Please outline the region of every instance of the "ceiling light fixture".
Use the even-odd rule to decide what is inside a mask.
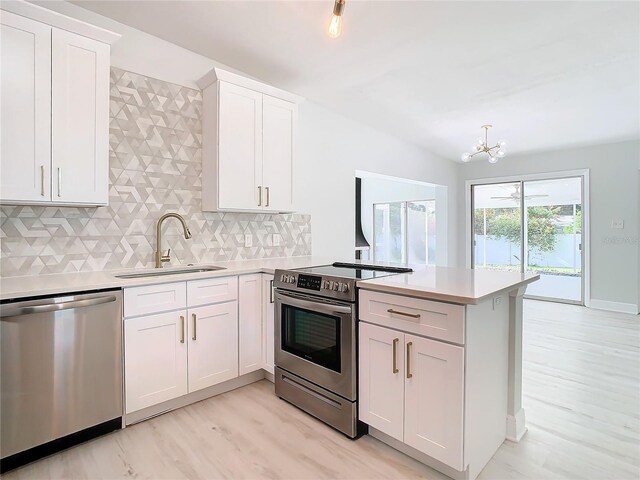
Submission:
[[[342,21],[342,15],[344,8],[345,0],[335,0],[332,18],[331,18],[328,30],[328,35],[332,38],[336,38],[341,35]]]
[[[487,153],[489,157],[488,160],[491,163],[497,163],[498,159],[503,158],[506,154],[504,148],[507,143],[503,140],[499,141],[496,145],[490,147],[488,143],[488,129],[492,127],[492,125],[483,125],[481,128],[485,129],[484,139],[479,139],[476,145],[473,146],[474,153],[464,153],[461,157],[462,162],[468,162],[476,155],[480,153]]]

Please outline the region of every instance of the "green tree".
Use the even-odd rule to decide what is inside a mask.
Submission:
[[[575,217],[574,225],[570,225],[566,225],[563,230],[565,234],[574,234],[574,227],[575,225],[575,233],[581,233],[582,229],[582,210],[580,209],[580,205],[578,205]]]
[[[557,239],[556,234],[556,225],[554,221],[558,214],[558,207],[547,206],[543,207],[527,207],[527,239],[529,250],[536,250],[540,252],[550,252],[555,248]],[[496,209],[486,209],[487,235],[495,239],[503,239],[520,246],[521,228],[520,210],[516,208],[498,208]],[[483,234],[485,217],[482,209],[476,209],[474,217],[474,230],[476,234]]]

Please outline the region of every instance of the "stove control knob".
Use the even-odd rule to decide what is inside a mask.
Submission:
[[[335,291],[339,291],[339,290],[341,283],[337,282],[335,282],[332,289]]]
[[[322,289],[330,289],[330,282],[326,280],[323,280],[322,283]]]
[[[343,293],[345,293],[349,291],[349,285],[345,283],[342,283],[341,282],[339,291]]]
[[[294,275],[290,275],[288,281],[291,284],[295,284],[296,282],[296,277]]]
[[[285,276],[283,273],[281,276],[281,282],[285,282]]]

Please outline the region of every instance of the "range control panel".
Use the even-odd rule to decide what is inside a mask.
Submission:
[[[299,274],[297,281],[297,287],[311,290],[320,291],[322,282],[322,277],[310,275]]]
[[[338,277],[324,276],[304,274],[289,270],[285,271],[280,270],[276,270],[274,280],[274,286],[277,288],[302,292],[316,293],[318,295],[350,301],[355,301],[355,281]]]

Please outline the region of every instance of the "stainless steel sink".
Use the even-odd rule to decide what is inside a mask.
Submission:
[[[117,278],[124,279],[128,279],[150,277],[164,276],[191,273],[198,273],[224,270],[225,267],[195,267],[190,267],[171,269],[163,270],[165,269],[159,269],[158,270],[119,274],[113,275]]]

